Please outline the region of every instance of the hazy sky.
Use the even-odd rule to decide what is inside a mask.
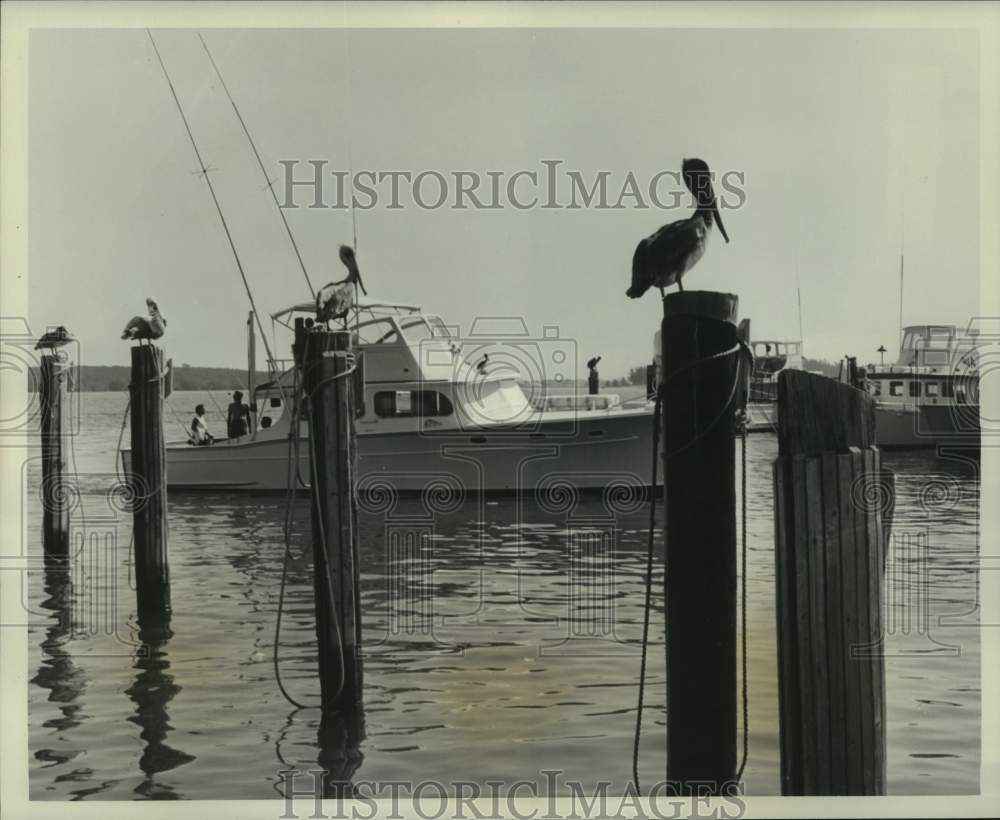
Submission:
[[[659,171],[677,169],[683,156],[703,156],[715,170],[745,173],[746,204],[724,214],[731,245],[714,235],[704,258],[685,280],[688,288],[735,291],[757,338],[797,338],[796,287],[801,286],[805,354],[835,359],[848,352],[875,359],[875,347],[896,345],[900,244],[906,253],[905,322],[965,323],[977,310],[979,291],[979,64],[976,32],[920,30],[209,30],[204,33],[271,173],[280,177],[279,159],[327,159],[329,169],[354,170],[543,171],[542,160],[559,159],[588,178],[606,169],[614,196],[630,170],[643,183]],[[34,31],[29,64],[30,318],[33,329],[64,323],[80,338],[83,364],[128,364],[119,328],[154,295],[169,321],[166,347],[177,363],[243,366],[247,299],[211,200],[150,43],[143,30]],[[580,362],[600,353],[604,378],[649,361],[661,309],[653,292],[638,302],[625,297],[634,245],[661,224],[687,216],[687,210],[387,209],[357,212],[358,256],[370,293],[423,305],[466,331],[475,316],[521,315],[535,334],[549,324],[577,343]],[[247,142],[193,30],[154,31],[217,189],[262,314],[308,298],[306,286]],[[343,277],[336,247],[351,240],[351,217],[345,210],[286,211],[315,284]]]

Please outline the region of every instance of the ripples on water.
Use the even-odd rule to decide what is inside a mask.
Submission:
[[[584,498],[573,511],[545,510],[529,501],[469,497],[455,510],[435,513],[420,523],[428,538],[386,559],[386,533],[427,512],[420,499],[403,498],[391,514],[361,511],[362,603],[364,612],[366,736],[356,777],[368,780],[532,780],[544,785],[543,769],[559,769],[588,788],[610,779],[618,792],[629,781],[640,653],[647,507],[627,504],[611,516],[599,498]],[[86,529],[96,545],[75,584],[58,575],[32,573],[29,674],[30,784],[32,799],[261,799],[279,796],[283,768],[315,769],[320,756],[317,709],[296,710],[283,699],[272,675],[274,625],[282,563],[284,498],[234,495],[171,495],[170,504],[171,636],[142,658],[132,655],[137,637],[129,561],[130,518],[107,501],[124,401],[116,394],[84,394],[83,434],[75,443]],[[894,547],[887,577],[887,698],[889,791],[894,794],[979,792],[980,678],[977,600],[978,474],[975,465],[920,455],[889,456],[886,461],[898,473]],[[748,451],[750,756],[744,780],[749,794],[779,794],[771,466],[777,450],[773,436],[753,436]],[[281,678],[295,698],[317,702],[307,501],[298,500],[280,650]],[[654,594],[640,776],[646,784],[661,778],[665,764],[662,596]],[[29,551],[41,552],[37,462],[28,473]],[[657,537],[654,591],[662,590],[662,547]],[[612,555],[596,546],[610,530],[618,530]],[[178,396],[178,408],[203,398]]]

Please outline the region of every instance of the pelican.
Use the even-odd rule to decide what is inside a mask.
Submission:
[[[157,303],[147,296],[146,302],[149,318],[138,316],[133,317],[126,325],[120,337],[125,340],[147,340],[158,339],[164,335],[167,323],[160,313]]]
[[[652,286],[659,287],[662,296],[664,288],[675,283],[683,291],[682,278],[703,256],[713,219],[728,244],[729,240],[718,210],[707,164],[702,159],[683,159],[682,172],[686,187],[694,195],[697,205],[695,213],[690,217],[665,225],[639,243],[634,253],[631,285],[626,294],[631,298],[639,298]]]
[[[54,329],[49,330],[40,337],[35,347],[36,350],[43,349],[53,349],[65,345],[74,340],[67,330],[64,326],[59,326]]]
[[[363,293],[367,296],[367,292],[363,284],[353,248],[343,244],[339,250],[339,257],[343,264],[347,267],[348,275],[345,279],[325,285],[316,293],[316,305],[317,321],[326,322],[332,319],[343,319],[355,302],[355,287],[360,286]]]

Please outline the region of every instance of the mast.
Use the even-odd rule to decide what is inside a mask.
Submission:
[[[205,180],[233,255],[251,307],[251,312],[258,325],[265,348],[272,370],[276,369],[276,364],[267,341],[247,278],[240,258],[209,174],[209,170],[205,165],[174,86],[151,31],[148,27],[146,31],[177,108],[198,163],[199,173]]]
[[[236,116],[251,147],[272,199],[293,249],[310,292],[315,300],[316,292],[313,286],[300,250],[276,195],[274,189],[273,180],[269,178],[265,165],[240,111],[203,36],[198,32],[198,37],[219,80],[230,102]]]
[[[798,286],[797,291],[798,319],[799,329],[799,349],[800,355],[802,355],[803,349],[803,331],[802,318],[801,295],[801,288]]]
[[[901,252],[900,261],[899,298],[898,343],[901,350],[903,339],[903,299],[904,277],[904,257]]]

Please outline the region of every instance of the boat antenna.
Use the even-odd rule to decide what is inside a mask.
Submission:
[[[904,277],[904,256],[901,252],[900,259],[900,270],[899,293],[899,318],[898,322],[899,326],[898,334],[899,344],[902,344],[903,334],[903,299]]]
[[[275,361],[263,330],[250,287],[248,282],[231,233],[224,215],[209,174],[209,170],[204,163],[176,91],[151,31],[148,27],[146,31],[165,77],[196,156],[200,170],[199,174],[204,178],[212,197],[216,209],[231,249],[248,297],[272,369],[276,368]]]
[[[901,236],[900,259],[899,303],[898,338],[898,344],[901,349],[903,338],[903,305],[904,283],[904,263],[905,241],[905,197],[901,203]]]
[[[797,305],[798,313],[799,335],[799,350],[801,355],[803,348],[803,333],[802,316],[801,293],[798,247],[796,245],[795,256],[795,264],[797,284]]]
[[[231,104],[235,114],[252,149],[273,201],[284,227],[310,291],[314,300],[316,293],[312,284],[299,248],[274,190],[274,181],[268,177],[267,171],[260,154],[246,124],[213,56],[209,49],[205,40],[199,31],[198,37],[219,80]]]
[[[353,247],[355,254],[358,250],[358,240],[355,201],[351,132],[352,112],[352,96],[351,92],[353,72],[350,51],[350,40],[345,26],[344,31],[345,53],[345,72],[346,94],[347,149],[349,170],[350,197],[350,210],[352,223]],[[355,294],[357,289],[355,285]]]

